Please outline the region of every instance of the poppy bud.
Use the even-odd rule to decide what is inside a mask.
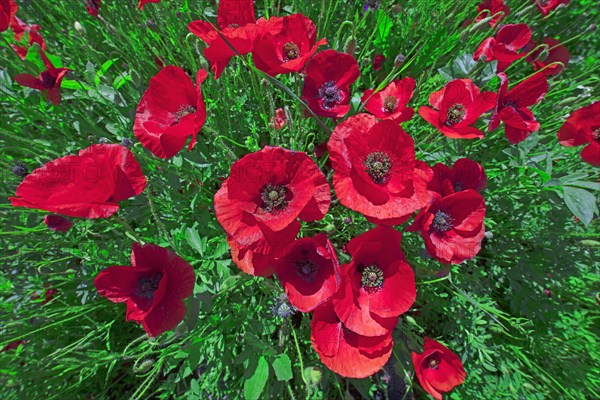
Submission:
[[[587,29],[587,30],[592,32],[595,31],[596,31],[597,27],[597,25],[595,24],[590,24],[588,28]]]
[[[382,68],[382,65],[386,60],[385,56],[381,54],[377,54],[379,55],[375,55],[372,61],[373,70],[378,71]]]
[[[77,21],[74,22],[74,27],[77,32],[81,34],[85,34],[85,28]]]
[[[109,144],[110,142],[110,140],[108,138],[102,137],[98,140],[99,145],[100,144]]]
[[[484,238],[488,240],[489,240],[493,239],[494,235],[491,231],[486,231],[484,234]]]
[[[313,144],[312,142],[308,144],[307,148],[307,152],[312,153],[314,151],[315,147],[314,142]]]
[[[130,149],[134,146],[134,142],[131,139],[127,138],[123,138],[121,142],[121,145]]]
[[[336,227],[332,224],[328,224],[324,229],[325,232],[329,234],[332,234],[336,232]]]
[[[403,64],[405,60],[405,56],[403,54],[399,54],[395,57],[394,64],[394,68],[398,68],[399,67]]]
[[[552,294],[550,290],[548,289],[544,289],[544,294],[548,297],[552,297]]]
[[[28,171],[24,163],[20,161],[16,161],[15,165],[12,169],[12,173],[17,176],[20,177],[24,177],[28,175]]]
[[[133,368],[135,374],[140,375],[141,375],[147,372],[154,366],[155,362],[153,359],[140,359],[135,362]]]
[[[395,4],[392,8],[392,12],[395,14],[400,14],[400,13],[402,10],[402,6],[399,4]]]
[[[542,62],[546,60],[549,54],[548,46],[546,44],[542,50],[536,60]]]
[[[346,42],[345,47],[345,53],[355,56],[356,51],[357,47],[357,43],[354,37],[350,37]]]
[[[309,386],[313,388],[317,386],[320,382],[322,378],[322,373],[320,369],[316,367],[308,367],[304,369],[303,373],[305,378],[308,385]]]
[[[157,31],[157,24],[153,20],[149,19],[147,21],[146,19],[145,25],[147,28],[155,32]]]
[[[344,219],[344,223],[349,224],[351,224],[353,221],[352,217],[349,216]]]

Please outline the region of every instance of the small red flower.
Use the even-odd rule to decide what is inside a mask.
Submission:
[[[60,292],[56,289],[46,289],[44,293],[44,300],[42,303],[43,306],[55,298],[54,297]]]
[[[318,47],[327,43],[326,39],[316,40],[317,29],[313,22],[302,14],[295,14],[284,17],[273,17],[266,21],[269,26],[256,40],[252,53],[254,64],[260,70],[272,76],[300,71],[316,51]]]
[[[388,360],[392,352],[393,344],[391,331],[381,336],[368,337],[357,334],[346,327],[339,319],[334,311],[332,304],[328,302],[318,308],[314,311],[311,323],[311,343],[324,365],[341,376],[353,378],[364,378],[374,374],[382,368]]]
[[[142,10],[143,10],[144,6],[149,3],[157,3],[161,0],[139,0],[138,5],[139,9]]]
[[[12,0],[0,0],[0,32],[7,30],[12,23],[18,10],[18,5]]]
[[[49,100],[55,105],[59,105],[61,101],[60,86],[63,79],[69,70],[66,68],[55,68],[45,54],[44,50],[40,50],[41,57],[47,69],[44,71],[37,77],[29,74],[20,74],[15,76],[15,80],[22,86],[24,86],[39,90],[46,95]]]
[[[407,311],[415,301],[416,295],[416,288],[414,274],[411,268],[406,261],[401,248],[402,234],[390,227],[380,226],[352,239],[348,244],[348,250],[352,258],[350,264],[342,266],[342,281],[340,289],[333,297],[333,303],[336,314],[348,329],[361,335],[368,336],[376,336],[385,335],[394,328],[398,320],[398,316]]]
[[[418,380],[422,387],[436,400],[442,400],[442,393],[451,391],[454,387],[463,383],[466,376],[462,363],[457,355],[435,340],[425,337],[423,353],[419,354],[412,352],[412,360]]]
[[[391,81],[383,90],[374,93],[374,89],[366,90],[361,100],[365,105],[364,109],[376,117],[382,119],[389,119],[397,123],[405,122],[411,119],[414,114],[414,109],[406,107],[413,94],[415,86],[415,81],[411,76],[400,80]]]
[[[595,166],[600,166],[600,101],[598,101],[572,112],[560,129],[558,133],[558,139],[560,144],[564,146],[578,146],[588,144],[581,153],[583,160]]]
[[[142,97],[137,107],[133,130],[136,137],[141,143],[155,155],[162,158],[169,158],[174,156],[184,147],[188,137],[192,137],[187,149],[192,150],[196,142],[196,137],[206,119],[206,110],[201,85],[208,75],[206,71],[200,69],[196,76],[196,85],[181,68],[174,66],[168,66],[160,70],[151,80],[148,88]]]
[[[494,17],[488,22],[491,27],[494,27],[506,17],[510,12],[510,8],[504,4],[504,0],[483,0],[477,8],[477,12],[481,14],[474,20],[477,22],[485,18],[490,17]],[[490,13],[488,14],[482,12],[486,9]]]
[[[443,164],[439,163],[432,168],[434,173],[433,179],[427,185],[428,190],[433,191],[439,194],[443,197],[459,191],[470,189],[480,192],[484,189],[487,183],[487,177],[481,165],[473,160],[466,158],[461,158],[456,161],[451,168]]]
[[[503,72],[513,62],[525,56],[527,54],[519,51],[527,45],[531,38],[532,33],[529,27],[525,24],[509,24],[502,27],[495,36],[485,39],[479,46],[474,54],[473,59],[477,61],[481,59],[486,62],[490,62],[494,60],[498,61],[496,72]]]
[[[508,140],[514,144],[518,143],[524,140],[533,132],[539,130],[540,125],[531,111],[527,108],[540,102],[548,91],[548,83],[545,74],[541,73],[537,73],[517,85],[508,92],[508,79],[505,73],[497,74],[501,80],[501,85],[498,94],[496,106],[488,127],[488,131],[492,131],[498,127],[502,120],[505,124],[505,133]]]
[[[564,4],[565,6],[569,4],[571,0],[531,0],[536,5],[540,12],[543,16],[547,16],[551,11],[555,10],[559,6]]]
[[[568,65],[570,57],[569,50],[557,40],[553,38],[547,38],[543,40],[542,44],[547,46],[547,50],[540,48],[536,50],[526,58],[526,61],[533,64],[534,70],[543,69],[543,73],[547,76],[558,74]],[[537,43],[535,41],[531,41],[525,48],[525,52],[529,53],[537,47]],[[561,62],[564,66],[564,67],[559,64],[552,65],[546,68],[544,67],[555,62]]]
[[[336,126],[328,143],[328,148],[334,172],[333,183],[337,197],[343,205],[361,213],[373,222],[388,225],[394,225],[404,222],[415,211],[427,205],[430,199],[426,186],[432,175],[431,169],[423,163],[415,159],[414,140],[397,124],[389,120],[378,121],[375,117],[368,114],[358,114],[347,119]]]
[[[64,217],[60,215],[52,214],[53,215],[48,215],[44,217],[44,222],[48,227],[50,229],[56,231],[64,232],[69,230],[73,225],[73,223],[71,219]]]
[[[338,289],[340,284],[339,265],[335,251],[326,235],[319,234],[312,238],[304,238],[296,240],[286,247],[283,254],[275,263],[275,269],[290,302],[294,306],[301,312],[310,312],[331,298]]]
[[[372,66],[375,71],[377,71],[381,70],[382,66],[386,59],[384,55],[382,54],[378,54],[374,56],[372,62]]]
[[[350,87],[360,75],[358,64],[352,55],[331,50],[325,50],[315,55],[306,69],[306,74],[302,94],[302,98],[314,113],[321,116],[333,118],[341,118],[350,110]]]
[[[154,244],[147,244],[143,246],[133,243],[131,257],[131,266],[112,266],[105,269],[98,274],[94,281],[95,286],[99,294],[116,303],[125,302],[127,307],[126,320],[141,323],[144,329],[150,337],[155,337],[176,327],[184,318],[186,307],[183,300],[192,295],[195,283],[195,274],[192,266],[176,254]]]
[[[17,188],[15,197],[9,197],[13,206],[18,206],[49,211],[73,217],[92,218],[107,218],[116,212],[119,207],[118,202],[139,194],[146,188],[146,180],[135,157],[126,147],[115,144],[97,144],[80,151],[78,155],[67,156],[51,161],[29,174]]]
[[[2,352],[6,352],[17,349],[19,346],[23,346],[27,343],[26,342],[25,340],[16,340],[14,341],[9,343],[4,347],[0,350],[0,354]]]
[[[283,108],[278,108],[275,112],[275,116],[272,117],[270,122],[270,126],[278,130],[283,128],[286,125],[287,119],[285,111]]]
[[[86,6],[88,14],[95,17],[99,17],[98,16],[99,9],[102,3],[102,0],[86,0]]]
[[[496,94],[492,92],[485,92],[481,93],[478,87],[469,79],[458,79],[447,83],[442,90],[432,93],[429,98],[429,102],[435,109],[424,106],[420,107],[418,111],[421,117],[433,125],[447,137],[464,139],[483,138],[484,135],[482,131],[472,126],[483,113],[493,108],[496,101]]]

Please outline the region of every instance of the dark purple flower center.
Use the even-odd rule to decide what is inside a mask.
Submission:
[[[287,189],[284,185],[274,185],[270,183],[262,188],[260,192],[261,198],[263,203],[262,208],[269,213],[273,213],[279,211],[281,211],[285,209],[288,203],[286,199]]]
[[[284,62],[291,60],[297,59],[300,55],[300,50],[299,48],[295,43],[291,42],[287,42],[283,47]]]
[[[511,107],[516,108],[516,102],[515,102],[512,100],[506,100],[502,103],[502,107]]]
[[[49,71],[45,71],[41,73],[40,78],[43,85],[47,88],[53,88],[56,83],[56,79]]]
[[[398,99],[396,97],[392,96],[388,96],[384,99],[383,104],[383,111],[386,113],[391,113],[395,111],[397,107],[398,103]]]
[[[455,192],[458,192],[463,190],[462,184],[459,182],[454,182],[453,184],[453,188]]]
[[[436,370],[439,368],[439,364],[441,363],[441,355],[437,352],[436,352],[427,357],[424,361],[425,366],[427,369],[431,369]]]
[[[160,281],[163,275],[161,272],[157,272],[154,276],[144,276],[139,279],[136,284],[134,292],[137,296],[148,300],[152,300],[155,292],[158,289]]]
[[[196,107],[188,104],[185,104],[180,106],[177,112],[175,112],[176,119],[177,123],[181,121],[184,117],[190,114],[192,114],[196,112]]]
[[[383,272],[375,263],[364,268],[362,272],[361,283],[363,288],[368,292],[375,292],[381,290],[384,282],[384,276]]]
[[[233,28],[239,28],[239,24],[235,23],[231,23],[233,24],[229,24],[228,27]]]
[[[600,143],[600,127],[599,127],[594,130],[592,130],[592,140],[596,142]]]
[[[365,167],[365,171],[373,181],[374,183],[379,184],[383,184],[387,182],[389,178],[389,174],[392,166],[389,156],[385,153],[381,152],[374,152],[369,154],[363,163]]]
[[[453,228],[454,224],[454,219],[447,213],[443,211],[438,210],[435,214],[432,224],[435,231],[439,233],[445,232]]]
[[[466,112],[465,108],[461,103],[457,103],[450,106],[448,110],[447,115],[446,126],[452,126],[460,122],[464,119]]]
[[[295,261],[296,273],[299,277],[305,281],[310,282],[313,280],[318,271],[318,264],[311,260],[307,259],[302,259],[304,260],[299,260]]]
[[[323,101],[322,108],[328,111],[343,100],[343,96],[342,92],[338,87],[334,81],[327,81],[319,88],[318,93],[318,98]]]

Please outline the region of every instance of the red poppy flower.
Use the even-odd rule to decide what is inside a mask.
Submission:
[[[477,22],[485,18],[490,17],[494,17],[488,22],[491,27],[494,27],[506,17],[510,13],[510,8],[504,4],[504,0],[483,0],[477,8],[477,12],[481,14],[474,20]],[[486,9],[490,14],[482,13]]]
[[[520,83],[508,91],[508,79],[505,73],[497,74],[501,80],[501,85],[498,94],[495,111],[491,119],[488,127],[488,131],[492,131],[499,126],[501,120],[505,123],[505,133],[507,138],[511,143],[515,144],[524,140],[533,132],[539,130],[540,125],[531,111],[527,107],[531,106],[540,102],[548,91],[548,84],[545,74],[541,73],[537,73],[529,78]]]
[[[133,130],[136,137],[141,143],[155,155],[162,158],[169,158],[174,156],[184,147],[188,137],[192,137],[187,150],[193,149],[196,142],[196,137],[206,119],[206,110],[201,85],[207,76],[207,72],[201,69],[196,74],[196,88],[193,82],[181,68],[174,66],[168,66],[160,70],[151,80],[148,88],[142,97],[137,108]]]
[[[256,40],[252,53],[254,64],[260,70],[272,76],[300,71],[316,51],[318,47],[327,43],[327,39],[322,39],[316,42],[317,28],[311,20],[302,14],[295,14],[290,16],[280,17],[273,17],[266,21],[269,26]]]
[[[290,302],[294,306],[301,312],[310,312],[331,298],[338,289],[340,284],[339,265],[335,251],[326,235],[319,234],[312,238],[304,238],[296,240],[286,247],[283,254],[275,263],[275,269]]]
[[[414,109],[406,107],[413,94],[415,86],[415,81],[411,76],[403,79],[390,82],[383,90],[374,93],[374,89],[366,90],[361,100],[365,105],[365,110],[372,114],[376,117],[382,119],[390,119],[397,123],[405,122],[411,119],[414,114]]]
[[[143,10],[144,6],[149,3],[157,3],[161,0],[139,0],[138,5],[139,9],[142,10]]]
[[[375,117],[368,114],[358,114],[347,119],[336,126],[328,143],[328,148],[334,171],[333,184],[338,198],[343,205],[361,213],[374,223],[394,225],[404,222],[415,211],[428,204],[430,196],[425,187],[432,176],[431,168],[415,159],[414,141],[399,125],[389,120],[378,121]]]
[[[131,266],[112,266],[105,269],[98,274],[94,281],[95,286],[99,294],[116,303],[125,302],[127,307],[126,320],[140,323],[149,336],[154,337],[174,328],[182,321],[185,315],[186,306],[183,300],[192,295],[195,283],[195,274],[192,266],[176,254],[154,244],[147,244],[143,246],[132,243]]]
[[[451,168],[443,164],[439,163],[432,168],[434,173],[433,179],[428,184],[428,190],[436,192],[442,196],[446,196],[459,191],[470,189],[480,192],[484,189],[487,183],[487,177],[481,165],[473,160],[466,158],[461,158],[456,161]]]
[[[69,230],[73,225],[73,221],[68,218],[59,215],[51,214],[53,215],[48,215],[44,217],[44,222],[48,227],[50,229],[56,231],[64,232]]]
[[[46,45],[43,37],[38,31],[42,29],[39,25],[33,24],[27,24],[15,16],[11,22],[11,28],[14,33],[14,37],[15,41],[20,42],[24,39],[27,33],[27,45],[11,44],[11,46],[21,59],[25,60],[29,49],[34,43],[39,44],[42,50],[46,50]]]
[[[435,194],[431,206],[418,214],[413,225],[406,229],[410,231],[420,230],[428,253],[438,261],[448,264],[458,264],[467,259],[473,258],[479,251],[481,247],[481,242],[484,236],[484,227],[483,223],[486,211],[484,199],[480,194],[470,188],[444,197]]]
[[[7,30],[9,26],[15,17],[18,10],[18,5],[12,0],[0,0],[0,32]]]
[[[557,8],[561,5],[568,5],[570,2],[570,0],[531,0],[537,7],[543,16],[547,16],[549,13]]]
[[[27,175],[16,191],[16,197],[9,197],[13,206],[18,206],[44,210],[74,217],[93,218],[107,218],[116,212],[119,207],[118,202],[139,194],[146,188],[146,180],[135,157],[126,147],[115,144],[97,144],[80,151],[78,155],[67,156],[51,161]]]
[[[277,244],[268,249],[261,252],[256,252],[249,248],[240,244],[231,236],[227,234],[227,241],[230,247],[232,259],[239,269],[248,274],[256,276],[261,276],[265,277],[272,276],[275,272],[274,266],[275,258],[275,253],[279,245],[282,245],[282,241],[289,242],[293,240],[298,233],[300,227],[295,224],[291,224],[293,228],[288,230],[286,235],[281,235],[275,240],[278,240]],[[290,236],[284,238],[283,236]]]
[[[349,111],[350,107],[349,103],[350,99],[350,87],[360,75],[358,64],[352,55],[331,50],[326,50],[316,54],[308,65],[304,82],[304,86],[302,92],[302,98],[314,113],[321,116],[335,118],[341,118]]]
[[[17,349],[19,346],[23,346],[27,343],[26,342],[25,340],[16,340],[14,341],[9,343],[4,347],[0,350],[0,354],[2,352],[6,352]]]
[[[277,147],[266,147],[261,150],[247,155],[233,164],[229,175],[215,195],[214,203],[216,216],[224,230],[242,246],[265,255],[274,247],[282,247],[294,239],[300,228],[297,218],[306,221],[322,219],[328,210],[330,202],[330,189],[326,178],[312,159],[305,153],[292,151]]]
[[[286,125],[287,119],[285,111],[283,108],[278,108],[275,112],[275,116],[272,117],[270,122],[270,126],[278,130],[283,128]]]
[[[388,360],[392,352],[393,344],[391,331],[381,336],[368,337],[357,334],[346,327],[335,313],[331,302],[327,302],[314,311],[311,323],[311,342],[314,349],[325,366],[341,376],[353,378],[364,378],[374,374],[380,370]]]
[[[500,29],[495,36],[484,40],[479,46],[474,54],[473,59],[477,61],[481,59],[486,62],[490,62],[494,60],[498,61],[496,72],[503,72],[511,63],[525,56],[527,54],[518,52],[531,40],[532,33],[529,27],[525,24],[507,24]]]
[[[545,68],[541,72],[548,76],[560,73],[568,64],[570,57],[569,50],[557,40],[553,38],[545,38],[542,43],[548,48],[539,48],[527,57],[526,61],[533,64],[535,70]],[[537,43],[535,41],[531,41],[525,48],[525,52],[529,53],[537,47]],[[552,65],[546,68],[544,67],[555,62],[563,63],[564,67],[559,64]]]
[[[86,2],[86,6],[88,14],[95,17],[98,17],[99,8],[100,8],[102,1],[103,0],[87,0]]]
[[[55,298],[54,297],[60,292],[56,289],[51,289],[53,288],[45,290],[44,295],[44,300],[42,303],[43,306]]]
[[[60,88],[62,80],[70,69],[64,68],[55,68],[45,54],[43,50],[40,50],[41,57],[46,67],[46,70],[36,77],[29,74],[20,74],[15,76],[15,80],[22,86],[24,86],[39,90],[46,95],[49,100],[55,105],[59,105],[61,101]]]
[[[558,132],[558,139],[561,145],[566,146],[578,146],[588,144],[581,153],[583,160],[595,166],[600,166],[600,100],[587,106],[572,112]]]
[[[456,386],[463,383],[466,376],[462,363],[457,355],[435,340],[425,337],[423,353],[419,354],[412,352],[412,360],[418,380],[422,387],[436,400],[442,400],[442,394],[451,390]]]
[[[375,71],[379,71],[382,67],[382,65],[385,61],[386,59],[384,55],[382,54],[378,54],[374,56],[372,62],[372,66]]]
[[[354,332],[366,336],[379,336],[385,334],[394,328],[398,320],[398,316],[408,310],[414,302],[416,297],[416,288],[414,274],[407,262],[402,252],[401,245],[402,234],[392,228],[384,226],[379,226],[349,241],[347,248],[352,258],[351,263],[342,267],[342,281],[340,289],[333,297],[333,304],[336,313],[345,326]]]
[[[472,125],[476,122],[480,115],[494,107],[496,100],[496,94],[492,92],[486,92],[480,93],[480,89],[469,79],[458,79],[447,83],[442,90],[432,93],[429,98],[429,102],[435,109],[424,106],[420,107],[418,111],[420,116],[435,127],[446,136],[450,138],[459,138],[464,139],[483,138],[483,132]]]

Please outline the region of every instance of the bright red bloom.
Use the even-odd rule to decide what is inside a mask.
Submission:
[[[138,5],[139,9],[142,10],[143,10],[144,6],[149,3],[157,3],[161,0],[139,0]]]
[[[480,192],[484,189],[487,183],[487,177],[481,165],[473,160],[466,158],[456,160],[451,169],[444,164],[438,163],[433,167],[434,175],[433,179],[428,184],[428,190],[436,192],[442,196],[446,196],[459,191],[470,189]]]
[[[384,55],[382,54],[378,54],[374,56],[372,62],[372,66],[375,71],[377,71],[381,70],[382,66],[386,59]]]
[[[558,6],[563,5],[561,4],[568,5],[570,2],[570,0],[530,0],[533,1],[543,16],[547,16],[551,11],[555,10]]]
[[[415,86],[415,81],[411,76],[400,80],[396,80],[391,82],[381,91],[374,93],[374,89],[370,89],[365,91],[361,100],[365,105],[364,109],[376,117],[382,119],[390,119],[397,123],[408,121],[414,116],[414,109],[406,107],[413,94]]]
[[[419,354],[412,352],[412,360],[418,380],[422,387],[436,400],[442,400],[442,393],[451,391],[454,387],[463,383],[466,376],[462,363],[457,355],[435,340],[425,337],[423,353]]]
[[[502,120],[505,124],[505,133],[507,138],[511,143],[515,144],[524,140],[533,132],[539,130],[540,125],[531,111],[527,108],[540,102],[548,91],[548,83],[545,74],[541,73],[537,73],[517,85],[508,92],[508,79],[505,73],[497,74],[501,80],[501,85],[498,94],[495,111],[491,119],[488,127],[488,131],[492,131],[498,127]]]
[[[22,86],[24,86],[39,90],[46,95],[49,100],[55,105],[59,105],[61,101],[60,86],[63,79],[69,70],[66,68],[55,68],[45,54],[43,50],[40,50],[41,57],[46,67],[46,70],[36,77],[29,74],[19,74],[15,76],[15,80]]]
[[[314,349],[325,366],[341,376],[353,378],[364,378],[374,374],[382,368],[388,360],[392,352],[393,344],[391,331],[381,336],[368,337],[357,334],[346,327],[340,320],[335,313],[331,302],[327,302],[314,311],[311,323],[311,342]]]
[[[384,226],[379,226],[350,240],[347,246],[348,251],[352,257],[350,264],[342,266],[342,281],[340,289],[333,297],[333,303],[336,314],[348,329],[365,336],[378,336],[386,334],[394,328],[398,320],[398,316],[407,311],[415,301],[416,295],[416,289],[414,273],[406,261],[401,248],[402,234],[392,228]]]
[[[284,109],[282,108],[278,108],[275,112],[275,116],[272,117],[270,122],[270,126],[278,130],[283,128],[286,124],[287,120],[287,117]]]
[[[256,40],[252,53],[254,64],[260,70],[272,76],[300,71],[316,51],[318,47],[327,43],[327,39],[316,40],[317,29],[313,22],[301,13],[283,17],[273,17],[266,21],[269,26]]]
[[[9,26],[15,17],[18,10],[18,5],[12,0],[0,0],[0,32],[7,30]]]
[[[151,80],[148,88],[142,97],[137,107],[133,130],[136,137],[141,143],[155,155],[162,158],[169,158],[174,156],[184,147],[188,137],[192,137],[187,149],[192,150],[196,142],[196,137],[206,119],[206,110],[201,85],[208,75],[203,69],[198,70],[196,77],[196,88],[193,82],[181,68],[174,66],[168,66],[160,70]]]
[[[310,312],[331,298],[338,289],[340,284],[339,263],[334,249],[326,235],[319,234],[312,238],[304,238],[296,240],[286,247],[283,254],[275,264],[275,269],[290,302],[294,306],[301,312]]]
[[[540,48],[535,51],[526,58],[526,61],[533,64],[535,70],[541,69],[550,64],[556,62],[561,62],[564,66],[564,67],[559,64],[552,65],[542,71],[546,76],[554,75],[560,73],[568,64],[570,57],[569,50],[557,40],[553,38],[547,38],[543,40],[542,44],[547,46],[547,50]],[[531,41],[525,48],[525,52],[530,52],[537,47],[537,43],[535,41]]]
[[[524,52],[519,52],[531,39],[532,33],[529,27],[525,24],[507,24],[500,29],[495,36],[484,40],[477,49],[473,57],[476,61],[481,59],[486,62],[490,62],[494,60],[498,61],[496,72],[503,72],[511,63],[525,56]]]
[[[566,146],[578,146],[588,144],[581,153],[583,160],[595,166],[600,166],[600,101],[598,101],[572,112],[560,129],[558,133],[558,139],[561,145]]]
[[[357,61],[351,55],[333,50],[326,50],[316,54],[308,65],[304,82],[304,86],[302,92],[302,100],[304,100],[315,114],[326,117],[339,118],[343,117],[350,110],[350,87],[356,80],[359,77],[360,73]]]
[[[98,16],[99,9],[102,3],[102,0],[86,0],[86,6],[88,14],[95,17],[99,17]]]
[[[423,163],[415,159],[414,140],[397,124],[389,120],[378,121],[375,117],[368,114],[358,114],[347,119],[336,126],[328,143],[328,148],[334,172],[333,183],[337,197],[343,205],[361,213],[374,223],[394,225],[404,222],[415,211],[427,205],[430,199],[426,186],[432,175],[431,169]]]
[[[424,106],[420,107],[418,111],[421,117],[433,125],[447,137],[464,139],[483,138],[484,135],[482,131],[472,126],[483,113],[493,108],[496,101],[496,94],[492,92],[486,92],[480,93],[480,89],[469,79],[457,79],[446,84],[442,90],[432,93],[429,98],[429,102],[435,109]]]
[[[421,211],[417,216],[413,225],[406,229],[410,231],[420,230],[428,253],[438,261],[448,264],[458,264],[467,259],[473,258],[479,251],[481,247],[481,242],[484,236],[484,221],[486,209],[483,197],[471,188],[442,197],[436,194],[430,207]]]
[[[94,281],[95,286],[99,294],[116,303],[127,302],[126,320],[141,323],[144,329],[150,337],[155,337],[176,327],[184,318],[186,307],[182,300],[192,295],[195,283],[195,274],[192,266],[176,254],[162,247],[152,244],[141,246],[136,243],[132,243],[131,266],[112,266],[105,269],[98,274]]]
[[[214,204],[216,217],[226,232],[241,246],[262,254],[266,254],[275,248],[284,246],[295,238],[300,228],[298,220],[311,221],[322,219],[328,210],[330,202],[330,189],[326,178],[312,159],[305,153],[292,151],[277,147],[266,147],[262,150],[246,155],[232,165],[230,174],[215,195]]]
[[[134,156],[126,147],[115,144],[97,144],[80,151],[78,155],[70,155],[51,161],[29,174],[17,188],[15,197],[9,197],[13,206],[18,206],[49,211],[73,217],[94,218],[107,218],[116,212],[119,207],[118,202],[139,194],[146,188],[146,180],[139,165]]]
[[[266,277],[271,276],[275,273],[274,264],[276,258],[275,254],[277,250],[277,246],[262,252],[256,252],[245,246],[241,245],[231,236],[227,234],[227,241],[230,247],[232,259],[239,269],[248,274],[256,276],[261,276]],[[292,224],[292,228],[287,230],[287,233],[282,234],[277,238],[279,246],[282,239],[288,242],[294,239],[299,230],[299,226]]]
[[[52,214],[53,215],[48,215],[44,217],[44,222],[48,227],[50,229],[56,231],[64,232],[69,230],[73,225],[73,223],[71,219],[64,217],[60,215]]]
[[[477,22],[485,18],[494,16],[488,23],[492,27],[494,27],[506,17],[510,13],[510,8],[504,4],[504,0],[483,0],[477,8],[477,12],[481,14],[474,20]],[[490,13],[488,14],[481,12],[486,10]]]

